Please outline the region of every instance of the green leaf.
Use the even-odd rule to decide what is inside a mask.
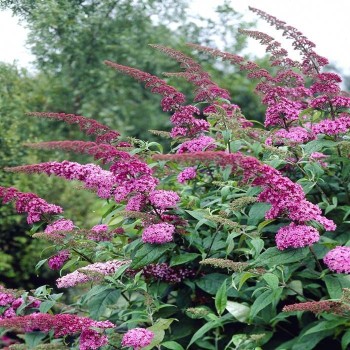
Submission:
[[[168,319],[159,318],[156,322],[152,327],[152,329],[157,330],[164,330],[168,329],[173,321],[177,319],[172,318]]]
[[[226,281],[224,281],[221,286],[218,290],[215,297],[215,306],[218,314],[221,315],[224,311],[226,307],[227,301],[227,292]]]
[[[209,214],[206,212],[198,211],[194,211],[186,210],[186,212],[192,216],[194,218],[198,220],[198,221],[203,219],[205,215]]]
[[[327,140],[313,140],[305,145],[304,148],[305,152],[309,154],[320,151],[324,148],[328,148],[333,147],[337,144],[333,141]]]
[[[283,265],[292,263],[296,262],[300,262],[305,259],[309,252],[308,248],[291,249],[282,251],[279,250],[275,247],[270,247],[265,252],[258,256],[254,263],[254,266],[267,266],[271,267],[277,265]]]
[[[301,185],[305,194],[308,194],[313,188],[316,184],[316,182],[311,181],[305,178],[304,178],[297,180],[297,183]]]
[[[40,304],[39,311],[42,313],[47,313],[52,307],[53,306],[55,305],[56,301],[52,300],[48,300],[46,301],[45,301]]]
[[[46,334],[41,332],[29,332],[31,333],[27,333],[24,335],[24,339],[27,346],[28,345],[30,349],[35,347],[40,344],[43,339],[45,338]]]
[[[244,272],[241,276],[239,282],[238,290],[240,290],[245,282],[250,278],[255,276],[253,273],[249,272]]]
[[[269,305],[272,304],[275,298],[275,296],[274,292],[270,290],[266,290],[266,291],[259,295],[260,296],[256,299],[251,307],[251,313],[250,317],[253,319],[259,312]]]
[[[298,280],[294,280],[287,284],[287,286],[291,288],[286,290],[287,295],[294,295],[298,294],[295,292],[297,292],[302,295],[303,295],[303,285],[302,281]]]
[[[257,228],[258,232],[259,232],[265,227],[271,223],[275,221],[275,219],[268,219],[270,220],[265,220],[259,224]]]
[[[162,342],[161,346],[167,348],[165,349],[176,350],[184,350],[184,348],[178,343],[174,341],[167,341],[163,343]]]
[[[217,321],[210,321],[197,330],[196,332],[192,337],[187,347],[187,349],[194,343],[198,340],[203,337],[203,335],[212,329],[217,327],[219,326],[219,322]]]
[[[273,290],[279,288],[279,280],[277,276],[275,274],[271,273],[265,273],[262,277]]]
[[[312,327],[306,331],[303,335],[304,336],[314,333],[318,333],[336,328],[337,327],[342,324],[344,324],[344,320],[339,320],[337,321],[333,320],[331,321],[322,321],[318,323],[313,327]]]
[[[343,336],[341,340],[341,342],[342,350],[346,350],[350,347],[347,346],[350,344],[350,330],[348,331],[346,331]]]
[[[258,256],[264,247],[264,241],[262,239],[258,238],[253,238],[250,242],[254,248],[255,252],[254,256]]]
[[[41,260],[36,264],[35,269],[36,270],[38,270],[41,266],[45,264],[45,262],[49,259],[45,259]]]
[[[209,294],[213,295],[217,295],[216,294],[219,289],[225,280],[228,286],[229,282],[227,279],[228,276],[223,274],[217,273],[211,273],[213,274],[208,274],[200,278],[200,279],[195,282],[197,286]],[[233,290],[233,288],[232,288],[228,290],[227,291],[227,295],[237,297],[237,291]]]
[[[232,301],[227,301],[226,310],[232,315],[240,322],[245,323],[247,322],[250,311],[250,307],[241,303],[236,302]]]
[[[161,318],[157,320],[157,321],[153,326],[149,327],[148,326],[148,330],[151,330],[155,335],[150,345],[142,349],[146,350],[150,350],[161,343],[164,338],[165,334],[165,330],[168,329],[171,324],[175,319],[163,319]]]
[[[170,266],[174,266],[183,264],[194,260],[198,257],[200,256],[200,254],[194,253],[181,253],[183,254],[172,257],[170,262]]]
[[[94,319],[99,319],[105,312],[107,310],[108,306],[112,305],[116,303],[120,296],[120,291],[113,288],[109,288],[105,289],[101,292],[89,298],[87,305],[88,305],[90,313],[90,316]]]
[[[342,289],[345,288],[350,288],[350,276],[346,275],[342,275],[338,274],[340,275],[325,275],[323,279],[324,279],[330,298],[334,299],[338,299],[341,298],[342,294]]]
[[[146,243],[138,250],[137,251],[132,261],[131,268],[136,269],[142,268],[143,267],[159,259],[165,252],[174,248],[176,244],[172,243],[168,243],[160,245],[154,245]]]
[[[247,224],[250,225],[256,225],[263,219],[264,219],[266,211],[270,209],[271,205],[270,204],[262,203],[254,203],[249,212],[249,216]]]

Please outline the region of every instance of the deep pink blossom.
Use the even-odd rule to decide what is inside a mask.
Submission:
[[[102,334],[94,330],[90,329],[83,329],[81,333],[79,341],[79,349],[81,350],[85,350],[98,349],[103,346],[108,344],[108,339],[107,335]]]
[[[174,191],[162,190],[155,190],[150,193],[149,198],[151,204],[160,209],[166,209],[175,207],[177,203],[180,199],[179,195],[175,192]]]
[[[50,234],[59,231],[72,231],[74,228],[75,227],[73,221],[66,219],[60,219],[46,226],[44,233]]]
[[[185,102],[185,96],[173,87],[169,85],[163,80],[157,77],[150,74],[134,68],[126,66],[121,65],[110,61],[105,61],[104,63],[109,66],[119,71],[124,74],[128,75],[141,82],[145,82],[145,87],[151,90],[151,92],[159,94],[163,96],[161,104],[164,111],[169,111],[178,108],[181,104]]]
[[[43,215],[56,215],[62,213],[63,209],[59,206],[52,204],[47,203],[45,200],[39,197],[33,193],[27,193],[21,192],[14,188],[6,188],[0,186],[0,199],[2,196],[4,204],[12,201],[16,201],[16,209],[18,213],[28,213],[27,222],[30,224],[40,221]]]
[[[86,332],[83,336],[82,342],[80,344],[80,350],[88,350],[88,344],[95,345],[99,343],[105,345],[107,340],[105,335],[99,333],[94,329],[103,330],[109,328],[113,328],[116,326],[109,321],[96,321],[87,317],[72,315],[74,314],[57,314],[57,315],[38,313],[34,313],[24,316],[16,316],[6,319],[0,320],[0,327],[14,329],[20,332],[25,332],[40,331],[45,333],[52,331],[56,338],[68,335],[73,335]],[[97,338],[97,334],[99,334],[101,338],[99,341]],[[95,334],[90,333],[89,330],[93,330]],[[91,349],[97,349],[97,347],[91,347]]]
[[[48,175],[54,175],[70,180],[75,180],[82,181],[87,189],[96,190],[98,196],[102,198],[109,198],[113,193],[114,186],[116,183],[116,177],[109,171],[104,170],[100,167],[94,164],[87,164],[83,165],[75,162],[64,161],[62,162],[49,162],[38,164],[15,167],[10,169],[12,171],[30,173],[44,173]]]
[[[299,248],[312,245],[319,240],[319,232],[314,228],[309,226],[303,225],[299,225],[292,223],[288,226],[286,226],[279,229],[276,236],[276,244],[278,249],[283,250],[289,248]]]
[[[312,152],[309,159],[318,163],[323,167],[327,167],[328,164],[325,162],[323,161],[329,157],[329,156],[319,152]]]
[[[27,115],[32,116],[38,117],[64,121],[69,124],[77,124],[82,131],[89,135],[97,135],[96,142],[99,143],[109,143],[119,138],[120,133],[100,123],[93,119],[80,116],[72,114],[59,113],[45,112],[32,112]]]
[[[196,178],[197,174],[196,169],[195,167],[190,167],[185,169],[180,173],[178,174],[177,179],[179,183],[184,183],[195,178]]]
[[[344,113],[334,120],[326,119],[312,125],[312,130],[315,135],[320,134],[335,135],[345,133],[350,129],[350,115],[348,115]]]
[[[315,301],[299,303],[292,304],[284,306],[282,310],[284,312],[307,311],[313,312],[313,313],[317,314],[323,312],[328,312],[338,314],[338,313],[342,314],[341,309],[341,302],[339,301],[321,300],[319,301]]]
[[[146,204],[147,198],[146,196],[140,193],[138,193],[129,199],[125,209],[131,211],[141,211]]]
[[[281,129],[272,134],[266,141],[266,144],[271,145],[275,145],[277,146],[286,144],[289,145],[301,144],[315,139],[314,134],[309,130],[302,127],[296,126],[298,127],[292,127],[287,130],[285,129]]]
[[[50,269],[55,270],[59,270],[69,258],[70,254],[68,250],[63,250],[61,251],[52,257],[48,260],[48,265]]]
[[[298,120],[300,113],[304,106],[299,102],[291,101],[285,98],[281,98],[280,100],[272,105],[268,106],[266,112],[265,125],[266,127],[280,125],[278,126],[283,126],[287,123],[290,123],[292,121]]]
[[[139,350],[149,345],[152,341],[154,337],[154,333],[151,331],[147,329],[141,328],[134,328],[125,333],[122,340],[122,346],[125,347],[131,347],[135,350]]]
[[[271,204],[271,208],[266,212],[265,219],[274,219],[278,217],[286,217],[300,224],[311,220],[315,220],[324,226],[325,230],[333,231],[337,228],[333,221],[328,219],[323,216],[320,208],[316,205],[306,200],[304,192],[300,184],[296,183],[284,176],[277,170],[268,165],[262,163],[253,157],[247,156],[239,152],[233,153],[206,151],[208,152],[200,152],[164,155],[158,155],[153,158],[161,160],[170,160],[183,163],[184,162],[195,164],[198,163],[203,163],[207,164],[213,162],[221,166],[231,166],[233,174],[241,174],[244,182],[249,182],[254,186],[262,187],[262,191],[258,196],[258,201]]]
[[[161,263],[159,264],[150,264],[143,268],[143,275],[147,278],[152,278],[167,282],[168,283],[179,283],[183,280],[187,278],[195,276],[195,271],[187,268],[181,267],[171,267],[165,263]]]
[[[103,241],[110,241],[112,238],[114,234],[113,232],[108,232],[108,225],[104,224],[100,224],[93,227],[92,227],[88,235],[88,238],[94,241],[100,242]]]
[[[210,125],[207,121],[203,119],[199,119],[195,118],[195,115],[199,115],[200,113],[199,109],[191,105],[186,106],[181,106],[172,116],[170,120],[174,126],[171,131],[171,137],[193,137],[209,130]]]
[[[0,306],[8,306],[6,305],[10,304],[15,301],[15,297],[12,295],[7,293],[1,292],[1,288],[0,291]]]
[[[159,224],[155,224],[151,225],[144,229],[142,236],[142,241],[145,243],[158,244],[162,244],[173,241],[173,235],[175,231],[175,226],[167,223],[157,223]]]
[[[193,139],[189,141],[182,143],[177,151],[179,154],[183,153],[198,152],[207,150],[211,150],[215,149],[215,140],[212,138],[208,136],[200,136],[199,138]]]
[[[324,262],[330,270],[339,273],[350,273],[350,247],[346,246],[337,246],[337,247],[329,251],[326,255],[323,260]]]

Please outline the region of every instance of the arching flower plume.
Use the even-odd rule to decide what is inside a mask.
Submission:
[[[0,186],[0,196],[4,204],[11,202],[15,202],[15,208],[18,213],[28,213],[27,222],[30,224],[40,221],[44,215],[56,215],[62,213],[63,209],[59,206],[52,204],[47,203],[45,200],[32,193],[19,192],[16,188],[12,187],[8,188]]]
[[[167,160],[190,164],[201,163],[208,164],[212,161],[220,166],[232,166],[232,172],[236,175],[239,170],[242,174],[242,180],[247,183],[249,180],[252,186],[260,186],[263,190],[258,196],[259,201],[271,204],[271,208],[266,212],[265,219],[273,219],[279,217],[286,217],[297,223],[304,223],[313,219],[323,225],[326,230],[331,231],[335,230],[336,226],[333,221],[328,219],[323,216],[320,208],[307,200],[301,186],[283,175],[277,170],[260,162],[255,157],[246,156],[241,153],[226,153],[221,151],[213,152],[209,151],[207,152],[198,152],[177,154],[161,155],[154,156],[155,159],[162,160]]]
[[[169,111],[177,108],[185,102],[185,96],[173,87],[169,85],[163,80],[157,77],[150,74],[134,68],[126,66],[121,65],[110,61],[105,61],[104,63],[109,66],[119,71],[124,74],[128,75],[132,77],[136,80],[146,83],[145,87],[150,89],[154,93],[162,95],[163,97],[161,104],[164,111]]]
[[[162,52],[168,56],[174,59],[182,65],[179,66],[185,70],[185,72],[179,73],[165,73],[165,75],[172,76],[178,76],[183,77],[187,80],[192,83],[197,87],[195,96],[194,101],[211,101],[217,98],[231,99],[227,90],[221,88],[216,84],[212,81],[210,75],[204,71],[200,64],[199,64],[192,58],[186,55],[181,52],[171,48],[160,45],[149,45],[152,47]]]
[[[0,320],[0,327],[12,328],[20,332],[27,332],[40,331],[46,333],[53,331],[53,333],[56,338],[81,333],[80,344],[80,350],[97,349],[101,346],[105,345],[109,342],[107,336],[103,334],[103,330],[116,327],[111,321],[96,321],[86,317],[69,314],[56,314],[58,315],[39,313],[34,313],[26,316],[18,316],[8,319]]]
[[[80,116],[72,114],[59,113],[47,112],[32,112],[27,115],[37,117],[58,120],[66,122],[68,124],[76,124],[79,126],[80,130],[84,131],[88,135],[97,135],[96,140],[97,143],[110,143],[118,139],[120,135],[120,133],[100,123],[93,119]]]
[[[101,280],[105,276],[114,274],[120,267],[131,262],[130,260],[112,260],[114,261],[100,262],[94,263],[81,268],[58,279],[57,282],[57,288],[67,288],[93,281],[97,281]]]
[[[7,171],[30,173],[44,173],[48,175],[53,175],[64,178],[68,180],[77,180],[83,182],[86,189],[96,190],[98,196],[102,198],[109,198],[113,195],[116,178],[110,171],[104,170],[100,167],[94,164],[88,164],[84,165],[74,162],[64,161],[62,162],[49,162],[31,165],[19,166],[20,167],[7,168]]]
[[[28,143],[24,145],[26,146],[35,149],[61,150],[81,154],[87,154],[93,156],[95,160],[100,160],[104,163],[110,163],[120,158],[130,158],[129,153],[119,149],[122,148],[126,145],[123,143],[121,148],[118,143],[114,145],[85,141],[81,141],[77,140],[75,141],[53,141],[33,143]],[[132,145],[128,144],[128,148]]]

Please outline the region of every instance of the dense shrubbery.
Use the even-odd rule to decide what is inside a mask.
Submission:
[[[348,328],[350,295],[350,250],[347,229],[350,204],[348,181],[350,163],[349,159],[350,97],[339,89],[341,80],[337,74],[320,71],[328,62],[314,51],[314,44],[294,28],[259,10],[251,9],[271,24],[282,30],[302,56],[301,62],[289,59],[285,50],[271,37],[255,31],[242,31],[266,45],[271,57],[271,73],[239,56],[197,45],[189,46],[228,61],[247,73],[249,78],[258,80],[257,90],[267,108],[264,128],[247,120],[237,105],[231,103],[229,93],[215,84],[209,75],[191,58],[173,49],[158,45],[154,47],[179,62],[184,71],[166,75],[182,77],[195,86],[194,104],[186,104],[186,96],[160,78],[136,69],[107,61],[107,65],[142,82],[153,92],[162,96],[161,107],[171,114],[172,132],[152,131],[171,140],[171,151],[164,155],[161,144],[134,139],[122,140],[119,133],[91,119],[63,113],[33,113],[38,117],[59,120],[78,125],[82,131],[95,137],[94,141],[60,141],[32,144],[33,148],[58,149],[90,155],[101,164],[80,164],[72,161],[52,162],[9,168],[13,172],[42,173],[80,182],[82,186],[106,200],[101,220],[92,227],[79,227],[63,215],[63,209],[31,193],[24,193],[14,188],[0,187],[3,203],[14,202],[19,213],[27,213],[28,223],[33,224],[33,237],[52,243],[45,252],[47,259],[38,262],[37,269],[47,262],[51,269],[62,271],[55,286],[61,291],[72,287],[68,296],[46,286],[29,293],[2,288],[0,298],[3,313],[0,325],[10,332],[3,342],[21,339],[26,343],[11,345],[15,349],[40,348],[121,349],[259,349],[312,349],[324,347],[347,349],[350,339]]]

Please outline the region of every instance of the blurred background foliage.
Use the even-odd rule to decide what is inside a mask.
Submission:
[[[152,94],[130,78],[117,73],[103,64],[106,59],[143,70],[160,77],[164,71],[179,71],[178,64],[149,47],[148,43],[157,43],[179,49],[188,54],[192,54],[184,43],[192,42],[220,48],[235,53],[241,53],[245,46],[245,38],[238,34],[238,28],[251,27],[252,23],[243,23],[239,14],[227,4],[219,6],[214,20],[194,17],[187,12],[188,1],[156,0],[106,0],[102,1],[88,0],[0,0],[0,9],[10,9],[29,30],[28,44],[35,57],[33,70],[18,69],[15,65],[0,63],[0,168],[1,186],[14,186],[24,192],[33,191],[47,200],[64,207],[66,215],[78,225],[87,228],[99,222],[96,211],[103,204],[90,193],[76,190],[77,185],[42,176],[27,176],[3,172],[4,167],[66,158],[86,163],[89,159],[53,152],[28,150],[22,143],[48,140],[85,139],[75,127],[52,121],[38,120],[24,116],[27,111],[47,111],[79,114],[96,119],[119,131],[125,136],[131,136],[143,139],[155,139],[147,130],[152,129],[166,130],[170,125],[167,116],[159,107],[160,97]],[[38,240],[32,240],[27,232],[28,226],[21,216],[16,215],[11,206],[0,206],[0,243],[3,248],[0,254],[0,281],[11,287],[31,288],[46,283],[54,276],[47,271],[38,278],[34,270],[35,263],[40,260],[43,247]],[[239,104],[247,118],[261,120],[264,112],[253,92],[255,84],[233,67],[201,55],[194,55],[220,86],[230,90],[235,103]],[[193,88],[183,81],[173,79],[168,81],[188,95]]]

